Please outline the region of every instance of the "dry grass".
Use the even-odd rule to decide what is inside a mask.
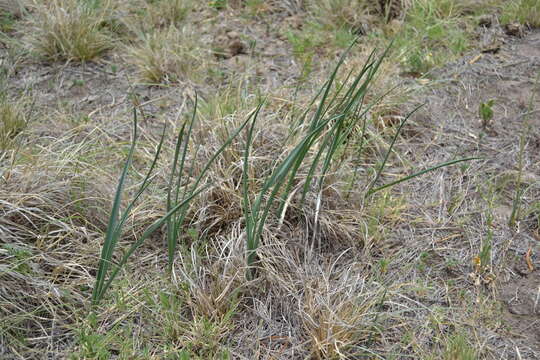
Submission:
[[[174,26],[170,26],[162,30],[155,30],[150,33],[144,35],[139,44],[126,49],[127,61],[135,65],[140,81],[151,84],[168,83],[184,83],[204,79],[205,68],[209,60],[210,53],[199,46],[200,44],[196,37],[195,31],[192,27],[184,26],[177,28]]]
[[[159,27],[180,26],[195,8],[195,3],[191,0],[172,0],[170,1],[160,0],[147,2],[147,8],[146,10],[149,23],[155,27]]]
[[[77,203],[84,201],[78,197],[71,199],[70,194],[76,183],[77,176],[68,159],[46,163],[47,151],[41,154],[40,168],[41,172],[39,178],[31,169],[36,164],[18,165],[11,168],[9,174],[4,174],[2,195],[0,231],[2,235],[2,255],[3,265],[1,274],[2,280],[2,330],[4,346],[8,353],[18,354],[23,353],[30,357],[36,357],[48,347],[38,339],[50,337],[55,334],[61,339],[70,332],[69,327],[83,304],[84,288],[88,286],[89,266],[93,259],[82,254],[90,254],[97,249],[92,243],[98,234],[83,222],[77,221]],[[54,348],[49,348],[48,352],[53,352],[64,342],[60,340]],[[60,176],[54,174],[60,171]]]
[[[349,71],[358,72],[373,47],[384,48],[388,41],[384,16],[368,2],[279,0],[263,5],[256,1],[213,1],[214,6],[190,1],[103,1],[91,11],[76,0],[34,1],[19,21],[1,59],[7,70],[2,86],[6,94],[0,103],[0,357],[8,359],[59,358],[96,359],[444,359],[448,360],[534,358],[540,351],[529,331],[506,323],[508,312],[499,294],[507,279],[534,279],[538,272],[529,272],[525,255],[537,267],[538,197],[538,160],[535,127],[523,140],[522,213],[514,229],[507,227],[509,200],[518,184],[513,158],[519,149],[512,134],[514,102],[493,106],[499,136],[481,135],[476,117],[477,103],[487,100],[475,98],[476,73],[459,72],[459,84],[396,76],[412,67],[430,72],[442,59],[458,55],[451,46],[454,33],[418,34],[425,29],[456,29],[455,24],[475,24],[469,5],[441,0],[408,1],[396,29],[396,49],[383,64],[364,99],[364,106],[373,105],[336,152],[320,191],[315,184],[301,202],[303,187],[319,147],[310,148],[292,180],[283,212],[271,205],[251,268],[255,276],[247,281],[246,225],[242,183],[245,161],[249,161],[249,198],[254,199],[271,173],[305,135],[307,124],[299,125],[302,113],[313,114],[316,108],[310,102],[344,48],[334,38],[350,33],[369,16],[372,27],[345,61],[330,94],[340,85],[350,84]],[[213,163],[204,179],[205,191],[193,200],[184,220],[173,265],[168,273],[166,228],[156,230],[132,255],[98,306],[90,303],[117,178],[129,150],[133,106],[138,109],[140,135],[121,204],[124,209],[138,189],[154,156],[164,123],[168,128],[151,185],[131,210],[111,261],[117,262],[150,224],[164,216],[176,135],[193,110],[195,93],[199,94],[199,110],[186,157],[183,184],[192,184],[209,160],[263,99],[265,103],[254,126],[250,154],[245,158],[247,131],[242,131]],[[417,102],[427,100],[429,104],[412,118],[398,138],[375,187],[459,156],[484,156],[483,160],[437,171],[366,198],[364,194],[390,148],[397,127]],[[209,50],[222,32],[240,32],[251,50],[228,59],[214,56]],[[411,55],[402,50],[418,46],[421,59],[432,51],[437,60],[428,64],[407,62]],[[38,57],[29,59],[11,53],[19,39]],[[247,59],[254,66],[239,74],[234,62]],[[305,47],[293,38],[310,37],[318,45]],[[433,74],[433,78],[456,79],[453,73]],[[309,56],[312,67],[301,75],[303,63]],[[292,36],[283,36],[290,23],[296,23]],[[478,60],[476,71],[491,65]],[[307,25],[320,20],[321,26]]]
[[[30,52],[43,59],[55,61],[61,60],[68,61],[87,61],[95,59],[114,46],[112,37],[105,25],[112,10],[110,2],[103,2],[99,8],[94,8],[89,4],[75,0],[56,0],[49,2],[36,2],[31,11],[31,16],[27,17],[27,22],[20,31],[25,35],[23,41],[28,45]]]
[[[16,148],[17,139],[27,126],[30,106],[25,99],[17,100],[8,99],[4,94],[0,99],[0,152],[2,154],[8,150]]]
[[[4,0],[0,1],[0,11],[3,11],[17,17],[21,16],[24,12],[25,8],[25,3],[19,0]]]
[[[354,354],[363,342],[368,340],[376,311],[372,312],[377,300],[376,296],[365,289],[365,283],[359,276],[351,273],[351,269],[343,268],[338,272],[330,268],[319,275],[315,274],[315,279],[306,282],[303,298],[299,300],[301,308],[300,313],[304,328],[312,345],[312,354],[319,359],[330,359],[343,358],[348,353]],[[340,261],[339,256],[335,261]]]
[[[323,20],[324,24],[332,28],[338,28],[343,26],[347,26],[351,28],[359,27],[361,23],[370,12],[373,13],[377,11],[378,4],[374,4],[374,2],[362,1],[330,0],[316,0],[312,1],[307,1],[306,8],[317,18],[318,22]]]

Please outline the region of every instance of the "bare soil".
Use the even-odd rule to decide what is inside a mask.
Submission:
[[[502,304],[501,314],[493,316],[501,322],[488,331],[492,331],[488,341],[504,359],[540,359],[540,241],[537,212],[529,214],[511,230],[508,225],[516,189],[515,176],[518,171],[518,155],[520,136],[524,135],[525,143],[522,182],[527,189],[523,197],[524,204],[540,200],[540,87],[538,81],[540,66],[540,30],[527,33],[521,38],[498,34],[501,45],[495,52],[473,52],[433,74],[434,89],[417,100],[427,104],[415,119],[423,135],[414,142],[423,147],[422,151],[412,151],[420,158],[431,164],[441,159],[468,156],[481,157],[461,179],[454,177],[416,181],[406,192],[414,193],[423,192],[429,182],[436,182],[438,186],[431,186],[433,193],[421,195],[425,199],[432,199],[441,204],[428,212],[434,220],[446,218],[443,223],[456,223],[456,214],[449,217],[440,216],[457,190],[466,196],[458,206],[457,214],[472,212],[477,219],[460,229],[456,228],[456,237],[447,242],[438,243],[434,251],[445,260],[456,256],[457,241],[466,241],[473,249],[484,236],[479,225],[486,224],[485,215],[475,211],[476,204],[486,200],[486,189],[481,185],[494,182],[501,195],[493,211],[493,222],[487,226],[493,229],[492,252],[493,269],[500,269],[493,274],[475,272],[473,263],[463,273],[463,279],[468,271],[469,281],[483,291],[492,292],[495,299]],[[479,104],[495,99],[493,119],[486,123],[479,116]],[[417,197],[420,206],[426,207],[426,203]]]

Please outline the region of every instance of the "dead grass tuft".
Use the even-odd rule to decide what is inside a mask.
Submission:
[[[341,359],[356,351],[354,347],[369,339],[370,326],[373,322],[374,314],[371,310],[377,303],[376,295],[366,289],[364,280],[350,268],[345,267],[333,268],[338,264],[334,263],[326,269],[319,268],[310,280],[305,281],[303,295],[299,304],[301,308],[300,313],[304,329],[308,337],[314,357],[318,359]],[[339,258],[335,261],[339,262]]]
[[[320,22],[333,29],[338,29],[345,26],[353,29],[360,28],[362,24],[366,19],[366,15],[377,12],[378,4],[363,0],[359,1],[337,0],[308,0],[306,6],[307,10]]]
[[[89,3],[73,0],[55,0],[50,2],[38,2],[33,6],[31,14],[27,19],[21,30],[24,36],[23,41],[28,47],[31,53],[41,58],[52,61],[87,61],[96,59],[114,46],[114,40],[105,25],[111,10],[111,2],[100,2],[99,7],[94,7]]]
[[[176,268],[177,276],[177,281],[187,285],[188,301],[191,312],[194,316],[202,317],[212,320],[220,320],[234,312],[241,294],[241,290],[245,285],[243,279],[245,275],[243,240],[238,225],[232,228],[228,236],[219,236],[213,243],[205,244],[195,240],[190,248],[185,248]]]
[[[0,96],[0,154],[15,147],[17,140],[17,138],[27,126],[28,122],[28,105],[25,100],[15,100],[7,99],[5,95]]]
[[[148,21],[155,27],[166,28],[170,26],[175,26],[179,27],[184,20],[186,20],[195,7],[195,2],[192,0],[151,0],[147,2],[147,7],[146,9]]]
[[[70,342],[71,327],[89,294],[84,291],[89,289],[90,270],[94,258],[90,255],[97,249],[92,243],[99,235],[78,223],[74,222],[73,215],[64,204],[70,203],[66,198],[64,183],[48,183],[46,192],[38,188],[23,193],[1,189],[0,216],[0,257],[2,261],[0,268],[0,310],[2,340],[9,354],[25,353],[25,357],[39,357],[44,350],[53,355]],[[42,342],[43,337],[56,345],[51,349],[47,342]]]
[[[129,63],[135,65],[139,79],[144,82],[152,84],[169,83],[187,83],[204,79],[205,68],[209,59],[211,58],[205,50],[199,46],[200,44],[192,27],[184,26],[177,28],[174,25],[162,30],[156,30],[144,36],[139,44],[126,48],[126,58]]]

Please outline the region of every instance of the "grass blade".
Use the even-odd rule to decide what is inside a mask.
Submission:
[[[134,126],[132,143],[125,163],[118,183],[108,224],[104,244],[102,248],[96,279],[92,295],[92,302],[97,303],[102,296],[105,277],[108,271],[114,249],[118,240],[117,227],[118,220],[120,209],[122,194],[128,170],[131,165],[137,137],[137,118],[136,109],[134,109]]]
[[[256,117],[262,105],[259,105],[253,113],[235,130],[212,156],[207,162],[191,186],[186,183],[180,202],[185,205],[179,208],[177,214],[170,217],[167,223],[168,247],[168,265],[171,271],[178,242],[180,228],[182,227],[189,208],[189,202],[183,201],[187,198],[191,199],[193,194],[198,190],[201,183],[211,166],[219,156],[231,143],[253,117]],[[188,148],[188,144],[190,140],[194,123],[196,118],[197,98],[195,99],[195,108],[190,125],[187,131],[183,149],[181,150],[180,142],[181,142],[180,134],[177,140],[174,163],[176,164],[179,156],[178,151],[181,155],[176,184],[176,194],[173,202],[168,195],[167,206],[168,211],[176,206],[179,202],[178,198],[182,181],[182,174],[184,169],[184,165]],[[172,187],[174,177],[176,173],[176,166],[173,166],[169,187]],[[184,132],[183,128],[181,128],[181,136]]]
[[[425,105],[423,104],[417,107],[406,116],[399,126],[395,134],[392,139],[390,146],[386,153],[382,163],[376,173],[375,179],[371,182],[366,192],[365,198],[366,197],[373,193],[372,189],[376,182],[378,181],[385,166],[395,143],[403,127],[407,121],[412,115],[414,113]]]
[[[203,187],[190,194],[186,199],[175,206],[162,217],[156,221],[146,229],[139,239],[131,245],[120,261],[116,264],[109,277],[102,287],[100,296],[97,301],[99,301],[110,286],[122,268],[127,262],[129,258],[144,242],[148,238],[168,220],[172,216],[180,209],[188,204],[194,198],[203,191],[207,187]]]
[[[390,187],[400,183],[422,175],[435,170],[462,162],[482,159],[478,157],[471,157],[449,161],[421,171],[415,173],[392,182],[376,188],[370,190],[365,196],[369,196],[379,191]]]
[[[152,163],[134,199],[130,201],[120,220],[119,219],[121,199],[129,168],[132,162],[137,136],[137,119],[136,112],[134,112],[134,132],[132,144],[118,184],[108,225],[92,296],[92,304],[98,304],[123,266],[139,246],[156,230],[165,223],[167,224],[167,234],[169,267],[172,267],[178,236],[178,232],[184,220],[191,201],[208,186],[199,186],[206,173],[212,164],[223,151],[246,125],[250,121],[253,114],[237,128],[227,140],[214,154],[206,164],[192,186],[185,185],[182,199],[178,201],[180,189],[182,183],[181,179],[196,112],[196,102],[192,121],[186,133],[184,123],[179,132],[175,148],[175,154],[167,194],[166,207],[167,213],[146,229],[139,239],[135,241],[124,255],[118,264],[114,264],[114,268],[109,276],[107,276],[111,267],[113,254],[117,244],[122,234],[122,229],[135,203],[151,183],[153,173],[164,142],[165,127]],[[178,167],[178,179],[174,183],[174,178]],[[173,198],[172,194],[173,184],[176,190]],[[183,148],[182,147],[182,140],[186,134]],[[259,105],[255,114],[261,109]]]

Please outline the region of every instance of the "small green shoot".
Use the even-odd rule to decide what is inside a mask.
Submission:
[[[492,119],[494,115],[493,106],[496,100],[492,99],[488,101],[479,105],[479,115],[482,121],[482,123],[483,127],[484,127],[488,126]]]
[[[221,10],[225,9],[228,4],[228,1],[226,0],[214,0],[208,2],[209,7],[213,8],[217,10]]]

